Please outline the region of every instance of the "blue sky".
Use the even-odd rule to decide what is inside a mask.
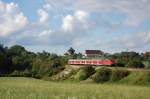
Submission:
[[[142,52],[150,50],[150,1],[148,0],[60,0],[0,0],[0,42],[6,45],[10,46],[15,44],[19,44],[24,46],[28,49],[32,51],[40,51],[44,50],[61,54],[65,52],[69,47],[73,47],[78,51],[84,52],[85,49],[99,49],[105,52],[110,52],[127,51],[125,50]]]

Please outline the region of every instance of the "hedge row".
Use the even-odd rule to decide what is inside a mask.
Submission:
[[[76,73],[75,79],[80,81],[85,80],[93,74],[95,73],[95,68],[91,67],[92,66],[88,66],[86,67],[82,67],[77,74]]]
[[[125,77],[129,75],[129,71],[128,70],[118,69],[113,70],[105,67],[98,69],[96,73],[93,75],[91,77],[92,80],[97,83],[102,83],[108,81],[116,81],[120,80]]]
[[[130,72],[128,70],[120,69],[112,69],[104,67],[101,68],[97,70],[95,70],[95,68],[88,66],[86,67],[84,67],[80,69],[77,73],[74,78],[79,81],[85,80],[89,78],[91,78],[94,82],[98,83],[102,83],[108,81],[115,82],[113,81],[118,81],[125,77],[129,75]]]

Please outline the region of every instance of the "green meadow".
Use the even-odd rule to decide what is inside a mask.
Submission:
[[[119,84],[120,85],[114,84],[97,84],[91,83],[93,84],[83,83],[79,83],[61,82],[57,82],[45,81],[31,78],[17,77],[1,77],[0,80],[0,99],[150,99],[150,87],[146,86],[129,85]]]

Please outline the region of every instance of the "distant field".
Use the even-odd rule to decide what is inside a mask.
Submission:
[[[124,85],[119,85],[101,84],[87,84],[60,82],[54,82],[38,80],[30,78],[22,78],[20,77],[16,78],[6,77],[8,78],[3,77],[1,78],[0,79],[0,99],[150,99],[150,87],[142,86],[134,86],[128,85],[130,86]]]

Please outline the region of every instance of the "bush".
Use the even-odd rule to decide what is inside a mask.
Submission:
[[[112,70],[111,81],[116,81],[120,80],[125,77],[129,75],[129,71],[128,70],[120,69],[114,69],[116,70]]]
[[[23,76],[26,77],[32,77],[32,75],[31,70],[30,72],[27,68],[25,71],[24,69]]]
[[[79,70],[79,71],[75,77],[75,79],[81,81],[86,79],[87,77],[87,73],[83,70]]]
[[[124,61],[123,61],[119,59],[117,59],[115,65],[117,67],[125,67],[125,65]]]
[[[144,68],[144,64],[140,61],[132,60],[130,60],[127,64],[126,66],[132,68]]]
[[[80,69],[75,78],[76,79],[82,81],[80,80],[85,80],[90,76],[95,73],[95,69],[93,67],[89,66],[85,67],[84,67]]]
[[[150,83],[150,71],[146,71],[145,73],[145,77],[146,81]]]
[[[88,77],[95,73],[95,68],[94,68],[90,66],[86,66],[86,67],[81,68],[87,73]]]
[[[16,70],[10,74],[10,76],[15,77],[19,77],[23,76],[23,73],[19,71]]]
[[[36,71],[32,71],[32,77],[35,78],[39,79],[42,78],[42,75]]]
[[[137,85],[150,85],[150,71],[141,71],[137,72],[131,72],[130,75],[121,80],[120,79],[120,83],[130,84]]]
[[[32,77],[32,73],[28,70],[27,69],[24,71],[18,71],[16,70],[7,76],[16,77]]]
[[[143,85],[141,84],[146,85],[148,84],[149,86],[150,82],[150,71],[145,71],[141,72],[141,74],[139,76],[138,75],[134,81],[134,84],[138,84],[141,85],[139,84]]]
[[[99,69],[98,69],[96,73],[92,76],[92,80],[95,82],[100,83],[98,82],[102,83],[107,81],[110,80],[111,75],[112,71],[111,69],[104,67]]]
[[[57,74],[58,73],[63,70],[64,70],[64,67],[58,67],[56,68],[52,68],[48,70],[48,76],[50,77]]]
[[[115,67],[125,67],[125,64],[117,62],[115,65]]]
[[[150,69],[150,61],[148,61],[145,67],[146,69]]]

